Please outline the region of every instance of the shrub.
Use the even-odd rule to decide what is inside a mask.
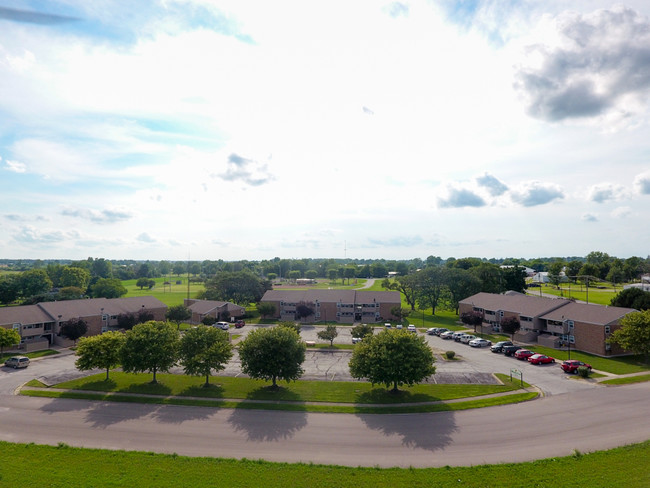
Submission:
[[[584,378],[588,378],[590,374],[590,369],[584,366],[580,366],[577,370],[577,374],[581,377]]]
[[[446,351],[445,356],[446,354],[446,358],[450,360],[454,358],[455,356],[455,351],[453,351],[449,350],[451,351]]]

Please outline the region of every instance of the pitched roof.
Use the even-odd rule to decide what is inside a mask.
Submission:
[[[517,313],[524,316],[536,317],[572,302],[565,299],[540,297],[521,294],[496,294],[482,292],[460,301],[459,303],[494,311],[501,310]]]
[[[307,289],[305,290],[269,290],[263,296],[262,301],[270,301],[277,302],[281,301],[298,302],[324,302],[335,303],[339,302],[344,303],[369,303],[374,301],[378,301],[384,303],[401,303],[400,294],[396,291],[375,291],[337,290]]]
[[[218,308],[224,307],[228,302],[208,300],[196,300],[188,306],[191,311],[202,315],[206,314]]]
[[[578,322],[600,325],[606,325],[614,323],[629,313],[636,311],[636,310],[628,308],[581,303],[570,302],[565,306],[544,315],[540,318],[548,320],[562,321],[566,319]]]
[[[0,324],[7,325],[12,325],[17,323],[24,324],[38,324],[55,320],[51,317],[37,305],[27,305],[24,306],[0,307]]]

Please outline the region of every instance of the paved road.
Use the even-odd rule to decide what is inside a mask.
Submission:
[[[522,404],[456,412],[394,415],[353,415],[219,409],[194,407],[159,406],[73,400],[0,396],[0,439],[15,442],[32,442],[56,445],[59,441],[75,446],[163,452],[195,456],[207,456],[261,458],[272,461],[328,463],[352,466],[414,466],[475,465],[485,463],[519,462],[547,457],[569,455],[575,449],[586,452],[650,439],[650,423],[647,417],[647,402],[650,392],[650,383],[620,387],[601,387],[575,393],[553,396]]]

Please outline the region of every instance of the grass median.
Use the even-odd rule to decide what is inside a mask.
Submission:
[[[157,384],[150,384],[151,375],[113,372],[107,382],[101,374],[53,385],[56,390],[40,387],[38,382],[31,382],[21,391],[22,395],[150,403],[160,403],[237,408],[249,408],[348,413],[370,412],[393,413],[432,411],[479,407],[524,401],[536,397],[536,393],[524,392],[491,398],[476,398],[482,396],[514,392],[521,387],[515,382],[510,382],[509,376],[499,375],[503,385],[422,384],[403,388],[396,394],[387,389],[364,382],[340,382],[298,381],[275,388],[270,387],[266,382],[244,378],[220,377],[213,378],[213,385],[208,388],[202,387],[203,379],[191,376],[159,374]],[[463,399],[471,399],[465,402],[450,404],[433,403]],[[343,405],[325,405],[325,403],[337,403]]]

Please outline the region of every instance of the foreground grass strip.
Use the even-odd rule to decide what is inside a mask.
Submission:
[[[455,411],[523,402],[537,397],[537,393],[530,392],[452,403],[424,404],[420,405],[375,407],[369,406],[326,405],[293,403],[262,403],[170,397],[142,396],[114,394],[91,393],[78,391],[70,391],[62,392],[45,389],[33,390],[23,389],[20,394],[26,396],[52,398],[58,398],[92,400],[116,402],[207,407],[264,410],[312,412],[317,413],[368,414],[425,413],[443,411]]]
[[[416,403],[448,400],[508,392],[519,389],[519,383],[510,383],[505,375],[499,376],[505,385],[420,384],[409,387],[403,387],[397,395],[382,387],[372,385],[366,382],[345,382],[299,381],[286,384],[276,389],[270,388],[268,382],[253,380],[248,378],[218,377],[212,378],[212,387],[203,388],[204,378],[167,374],[158,374],[158,384],[151,384],[151,374],[130,374],[112,371],[109,381],[105,381],[105,374],[100,374],[58,384],[53,387],[64,389],[120,393],[130,393],[169,396],[187,396],[217,399],[240,399],[274,401],[354,403],[367,404],[385,404]]]
[[[645,375],[632,376],[620,378],[616,378],[602,381],[601,384],[615,385],[619,385],[637,383],[643,382],[650,381],[650,373]]]
[[[270,463],[264,461],[203,458],[147,453],[74,448],[61,443],[58,447],[0,442],[3,461],[0,465],[0,483],[4,486],[41,486],[69,488],[135,486],[142,488],[176,488],[187,485],[196,488],[219,486],[232,488],[255,487],[275,488],[291,486],[297,488],[306,487],[329,488],[348,486],[359,488],[374,488],[387,485],[393,488],[412,488],[445,486],[526,488],[537,487],[643,488],[650,486],[650,473],[647,468],[647,460],[650,455],[650,442],[587,454],[576,453],[572,456],[517,464],[487,465],[465,468],[388,469],[368,468],[352,468],[322,465]]]

